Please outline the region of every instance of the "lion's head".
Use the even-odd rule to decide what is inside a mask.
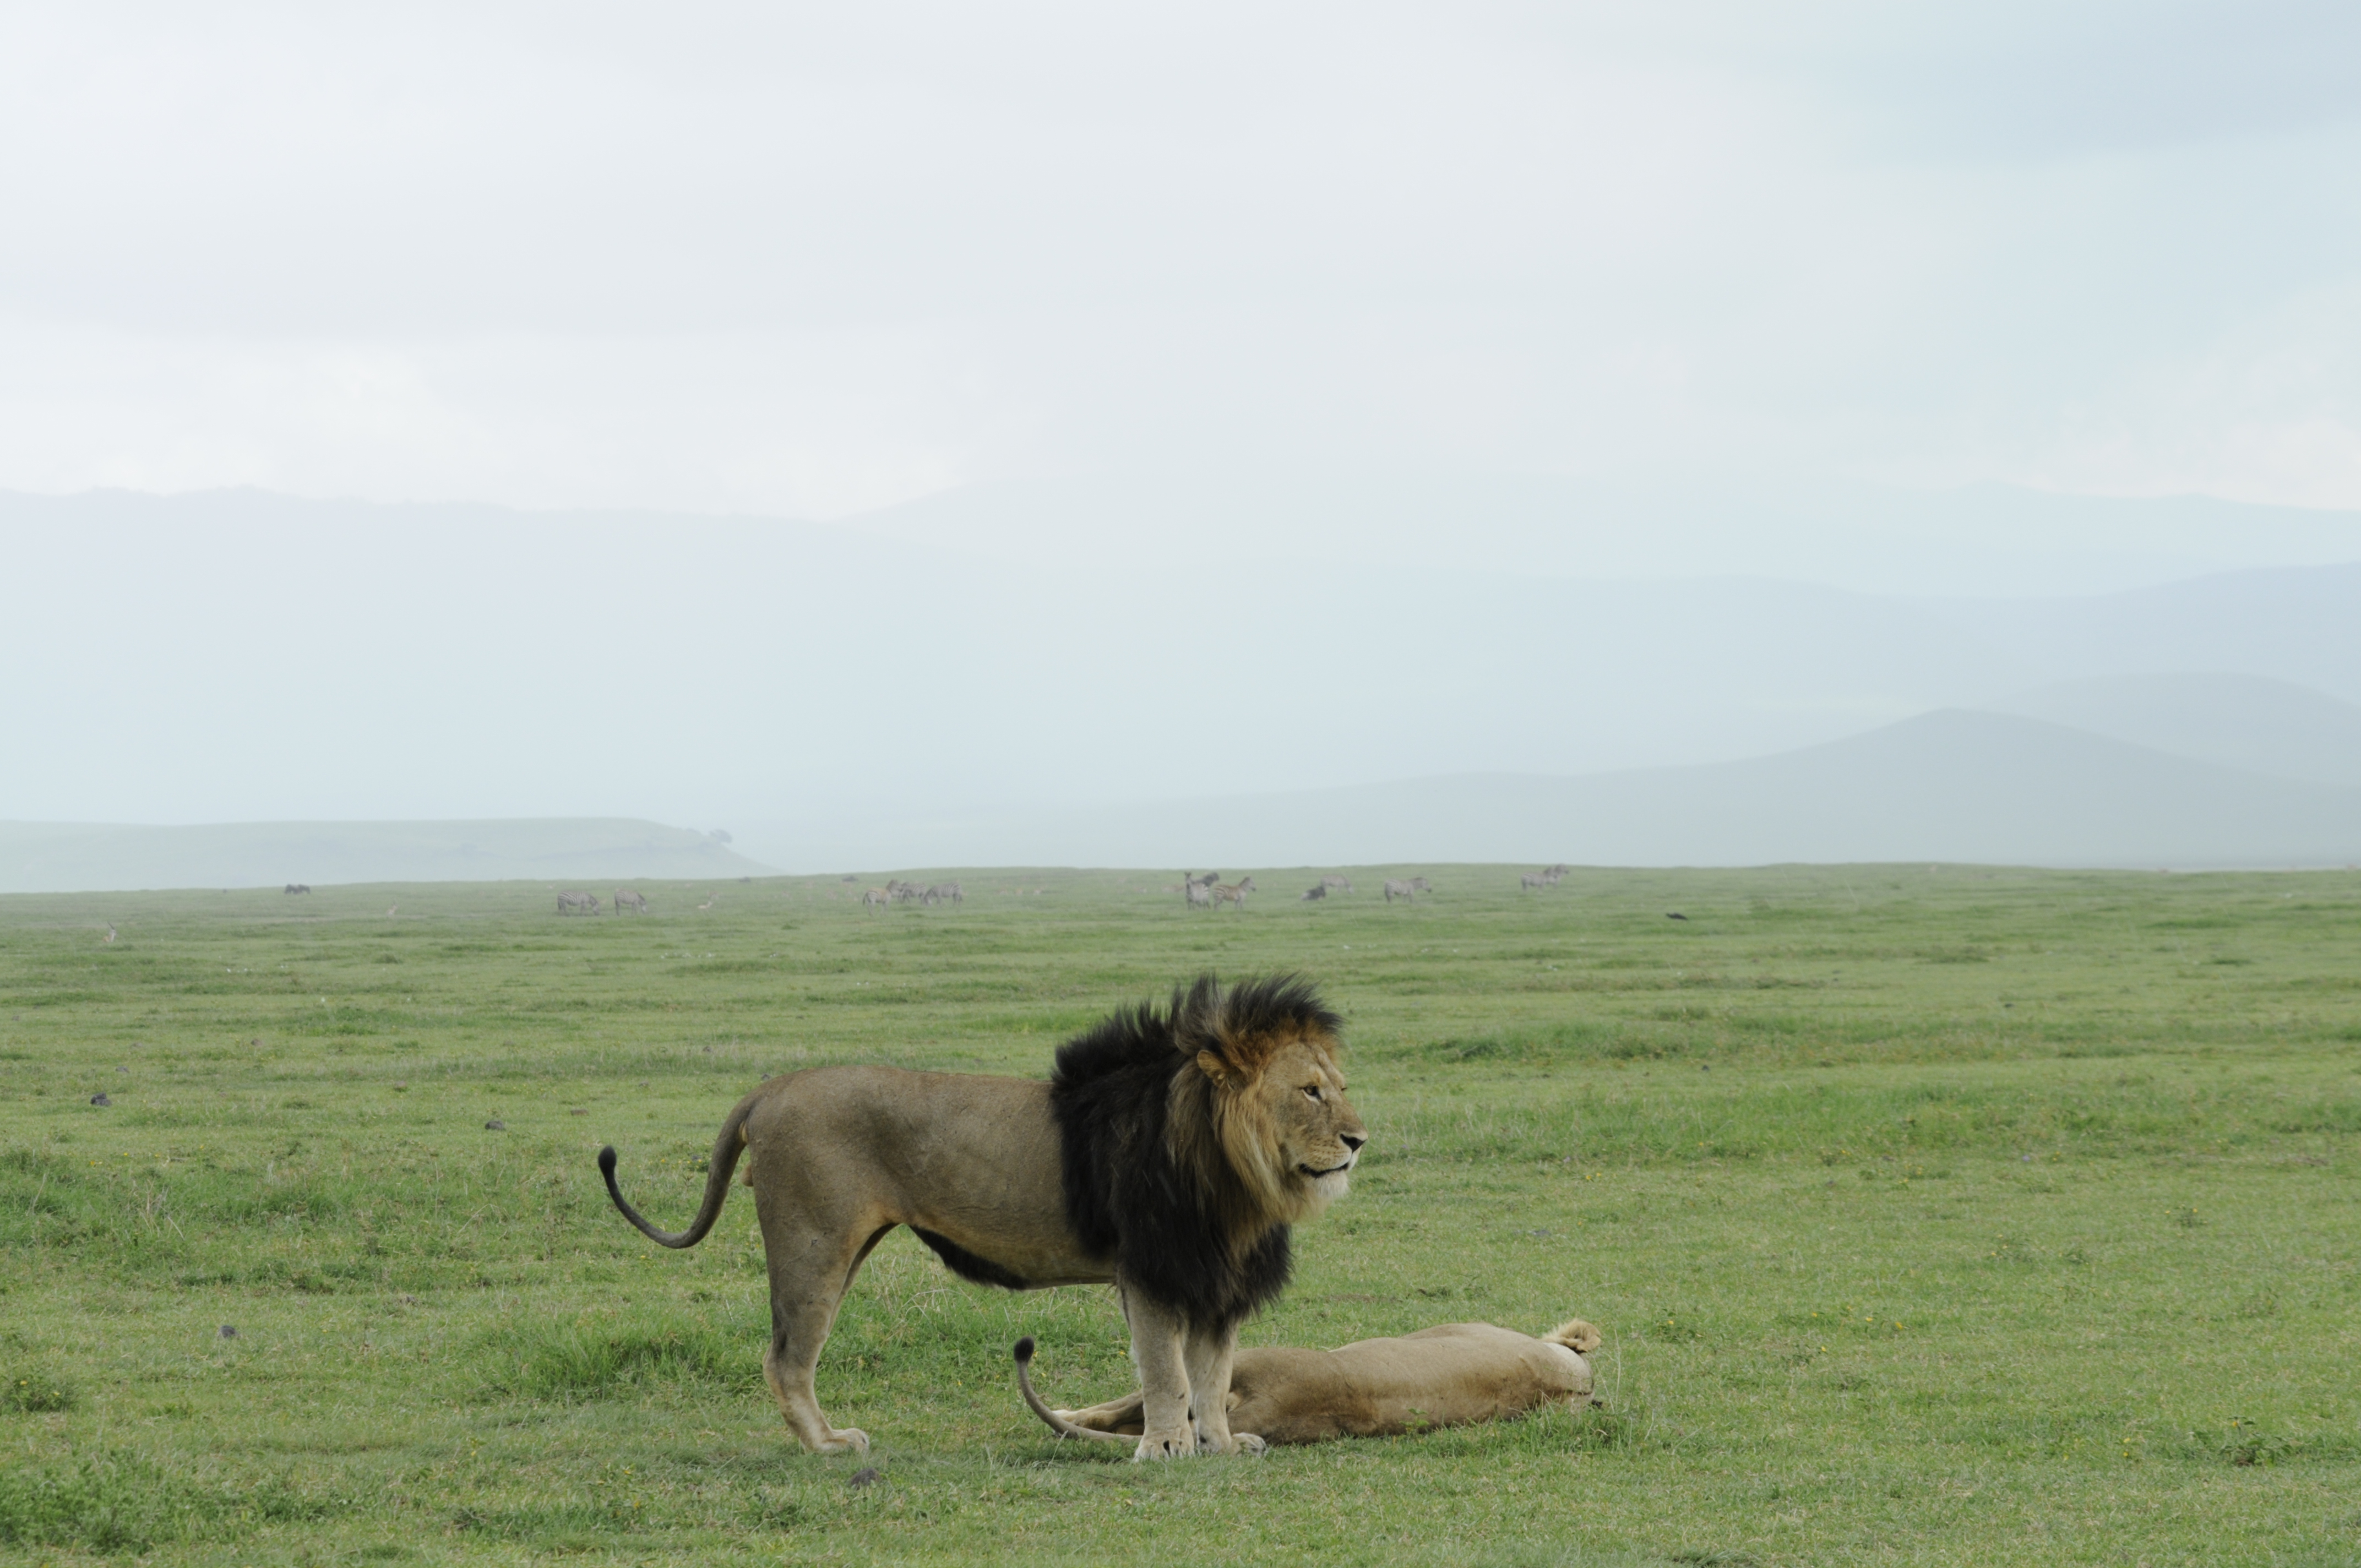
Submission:
[[[1171,1081],[1167,1129],[1175,1158],[1236,1195],[1233,1223],[1248,1231],[1310,1219],[1344,1193],[1368,1133],[1349,1101],[1339,1060],[1338,1020],[1301,981],[1284,978],[1221,990],[1203,981],[1176,1004],[1176,1033],[1183,1045],[1195,1047],[1191,1062]],[[1226,1167],[1229,1181],[1219,1180],[1215,1167]]]

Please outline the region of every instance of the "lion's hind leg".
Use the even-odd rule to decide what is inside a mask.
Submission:
[[[1058,1409],[1054,1413],[1071,1424],[1087,1430],[1136,1437],[1144,1432],[1144,1396],[1136,1392],[1126,1397],[1077,1409]]]
[[[862,1262],[892,1226],[872,1229],[816,1223],[819,1215],[775,1215],[775,1205],[763,1213],[766,1257],[770,1264],[773,1331],[763,1359],[764,1374],[787,1426],[807,1451],[822,1453],[869,1451],[870,1440],[860,1429],[833,1427],[818,1402],[815,1379],[817,1364],[843,1297]]]

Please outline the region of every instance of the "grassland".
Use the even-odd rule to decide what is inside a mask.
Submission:
[[[2361,1546],[2361,874],[2138,876],[1917,867],[1576,875],[1539,895],[1499,869],[1430,867],[1435,895],[1406,908],[1361,893],[1320,905],[1268,895],[1241,915],[1192,913],[1142,874],[969,872],[965,907],[866,916],[829,880],[649,887],[649,918],[560,919],[539,884],[0,898],[0,1559],[214,1563],[1139,1561],[1544,1563],[2354,1563]],[[643,1208],[678,1223],[717,1119],[759,1077],[840,1059],[1040,1074],[1056,1042],[1107,1009],[1202,969],[1311,972],[1348,1014],[1355,1095],[1376,1137],[1353,1196],[1300,1237],[1297,1283],[1248,1342],[1317,1344],[1475,1317],[1533,1331],[1576,1313],[1602,1324],[1601,1413],[1151,1468],[1052,1443],[1015,1399],[1006,1347],[1029,1331],[1057,1398],[1106,1398],[1128,1378],[1118,1312],[1101,1289],[1012,1296],[954,1282],[906,1235],[889,1240],[858,1282],[820,1373],[829,1413],[873,1434],[877,1481],[788,1446],[760,1382],[763,1288],[744,1195],[701,1249],[660,1255],[607,1209],[591,1155],[611,1140]]]

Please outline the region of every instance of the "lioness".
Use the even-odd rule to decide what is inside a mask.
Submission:
[[[1554,1404],[1578,1410],[1592,1402],[1592,1371],[1584,1355],[1603,1342],[1595,1326],[1575,1318],[1538,1339],[1486,1323],[1450,1323],[1400,1337],[1360,1341],[1334,1351],[1254,1347],[1235,1353],[1228,1411],[1241,1444],[1309,1443],[1344,1436],[1374,1436],[1508,1418]],[[1139,1393],[1080,1410],[1051,1409],[1035,1392],[1028,1374],[1036,1343],[1028,1335],[1014,1347],[1020,1389],[1029,1409],[1061,1436],[1126,1442],[1142,1429],[1143,1399]]]
[[[1237,1325],[1283,1288],[1290,1267],[1290,1228],[1343,1194],[1368,1135],[1349,1103],[1338,1062],[1340,1021],[1305,981],[1287,976],[1223,989],[1208,975],[1175,993],[1163,1012],[1148,1003],[1121,1012],[1059,1049],[1050,1081],[847,1067],[818,1068],[767,1080],[740,1102],[719,1129],[697,1217],[678,1235],[654,1229],[620,1194],[611,1146],[598,1160],[615,1206],[643,1234],[669,1248],[695,1245],[718,1220],[741,1149],[747,1151],[771,1283],[773,1330],[763,1366],[787,1425],[807,1448],[826,1453],[869,1446],[863,1431],[832,1427],[817,1403],[813,1371],[843,1294],[866,1256],[896,1224],[906,1224],[959,1276],[1014,1289],[1112,1281],[1119,1290],[1144,1394],[1137,1459],[1236,1451],[1226,1411]]]

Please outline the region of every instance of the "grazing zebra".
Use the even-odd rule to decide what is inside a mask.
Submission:
[[[1416,893],[1432,893],[1432,883],[1422,876],[1415,876],[1408,880],[1411,890]]]
[[[1383,883],[1384,895],[1389,904],[1397,899],[1410,900],[1418,893],[1431,892],[1431,885],[1424,877],[1414,877],[1406,880],[1388,879]]]
[[[1301,896],[1301,901],[1308,902],[1323,900],[1328,894],[1328,884],[1324,881],[1313,885]]]
[[[898,880],[889,880],[885,889],[892,902],[910,902],[921,898],[922,891],[916,883]]]
[[[1521,873],[1521,891],[1532,891],[1541,889],[1549,884],[1544,873]]]
[[[1323,876],[1322,885],[1332,893],[1351,893],[1355,891],[1354,885],[1348,877],[1339,874]]]
[[[582,891],[562,891],[557,895],[557,906],[559,914],[598,914],[601,908],[600,902],[595,894]]]
[[[1187,883],[1191,885],[1209,888],[1216,884],[1220,880],[1218,872],[1209,872],[1201,875],[1191,873],[1185,873]]]
[[[313,890],[308,884],[295,883],[287,883],[283,891],[287,894],[309,894]]]
[[[864,908],[884,909],[891,903],[893,895],[887,889],[872,888],[864,891],[861,901]]]
[[[643,895],[634,890],[616,889],[613,895],[613,909],[619,915],[628,909],[636,914],[643,916],[648,913],[648,905]]]
[[[950,882],[930,888],[928,893],[939,902],[945,902],[954,905],[963,905],[963,887],[959,882]]]
[[[1207,884],[1200,883],[1192,879],[1185,884],[1185,899],[1187,906],[1192,908],[1202,907],[1210,908],[1213,903],[1213,897]]]
[[[1213,903],[1216,905],[1227,903],[1236,909],[1242,910],[1245,905],[1247,894],[1256,890],[1253,879],[1249,874],[1235,884],[1216,883],[1209,890]]]

